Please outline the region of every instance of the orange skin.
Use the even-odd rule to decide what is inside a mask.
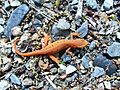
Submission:
[[[55,53],[57,53],[62,50],[69,48],[81,48],[85,47],[88,43],[86,40],[82,39],[68,40],[66,40],[62,39],[64,40],[59,40],[54,42],[39,50],[36,50],[31,52],[23,53],[19,51],[16,47],[16,44],[19,40],[20,42],[20,39],[16,39],[14,42],[13,47],[15,51],[18,55],[24,56],[28,56],[41,55],[47,55],[52,57],[50,58],[53,58],[54,59],[52,56],[51,55]],[[53,60],[57,63],[58,63],[61,61]]]

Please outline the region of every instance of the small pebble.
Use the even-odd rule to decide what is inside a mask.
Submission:
[[[65,30],[70,29],[70,25],[68,21],[64,19],[59,19],[58,23],[57,24],[57,28],[61,30]]]
[[[105,88],[104,89],[104,84],[103,83],[99,83],[97,87],[98,90],[104,90]]]
[[[34,5],[39,6],[43,4],[44,0],[31,0],[36,4]]]
[[[57,28],[57,24],[54,24],[52,27],[52,32],[51,30],[52,36],[53,37],[61,36],[65,36],[69,35],[69,30],[60,30]]]
[[[1,68],[2,72],[4,72],[10,70],[10,69],[12,66],[12,65],[9,61],[8,63],[4,65],[5,66]]]
[[[8,1],[5,1],[4,3],[4,7],[6,10],[9,6],[10,8],[10,5]]]
[[[38,19],[35,19],[33,23],[33,25],[35,28],[40,27],[42,26],[42,22]]]
[[[0,18],[0,24],[2,24],[2,26],[5,22],[6,21],[2,18]]]
[[[18,36],[22,34],[21,29],[19,26],[16,26],[12,28],[12,35],[14,36]]]
[[[68,55],[64,54],[61,58],[63,59],[63,62],[70,62],[72,60],[70,55]]]
[[[120,57],[120,43],[116,42],[113,43],[113,44],[109,46],[107,52],[109,56],[114,57]]]
[[[11,74],[9,78],[10,78],[10,81],[14,84],[20,85],[21,83],[20,79],[14,74]]]
[[[91,74],[91,79],[95,78],[96,76],[98,78],[100,76],[104,74],[105,74],[105,73],[104,69],[99,67],[95,66],[94,70]]]
[[[96,47],[96,42],[94,41],[92,41],[89,46],[89,49],[92,50]]]
[[[37,88],[43,88],[44,86],[44,81],[40,81],[42,82],[39,82]]]
[[[111,83],[108,81],[104,81],[105,88],[109,90],[111,90]]]
[[[51,7],[52,9],[52,5],[53,6],[51,2],[49,3],[44,3],[44,7],[45,6],[50,9]]]
[[[17,0],[8,0],[10,1],[10,5],[13,7],[19,6],[21,3]]]
[[[10,83],[6,80],[1,80],[0,83],[0,90],[6,90],[10,87]]]
[[[82,58],[82,65],[87,69],[90,67],[89,62],[89,54],[87,52]]]
[[[109,10],[112,6],[113,8],[113,0],[105,0],[101,8],[101,10]]]
[[[76,33],[77,31],[80,35],[80,37],[85,37],[87,35],[88,31],[88,21],[86,21],[77,29]]]
[[[56,75],[51,75],[49,76],[51,81],[53,81],[56,77]]]
[[[50,71],[52,74],[56,74],[58,72],[57,68],[51,68]]]
[[[30,78],[25,78],[22,82],[23,85],[26,86],[31,86],[33,84],[33,80]]]
[[[15,57],[15,62],[16,60],[19,64],[23,64],[24,63],[22,59],[18,57]]]
[[[32,40],[38,40],[39,36],[37,33],[34,33],[32,36]]]
[[[4,65],[5,64],[11,62],[11,59],[7,57],[3,57],[2,60]]]
[[[4,30],[3,26],[0,25],[0,33],[4,32]]]
[[[87,5],[91,7],[93,9],[97,9],[98,7],[97,1],[95,0],[86,0]]]
[[[66,73],[67,75],[71,73],[72,73],[77,70],[74,66],[70,65],[66,67]]]
[[[116,33],[117,39],[119,39],[120,41],[120,32],[118,32]]]

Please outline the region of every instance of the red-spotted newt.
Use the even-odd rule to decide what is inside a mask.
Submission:
[[[59,40],[52,43],[46,46],[46,47],[39,50],[36,50],[31,52],[23,53],[19,51],[16,47],[16,44],[19,40],[20,42],[20,39],[16,39],[14,42],[13,47],[16,53],[22,56],[26,56],[41,55],[50,55],[58,52],[65,49],[70,48],[81,48],[85,47],[88,43],[86,40],[82,39],[68,40],[66,40],[62,39],[64,40]]]

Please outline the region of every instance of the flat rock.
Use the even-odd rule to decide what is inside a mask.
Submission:
[[[80,33],[80,37],[83,37],[87,35],[88,31],[88,21],[85,21],[77,30],[78,33]]]
[[[62,36],[66,36],[69,35],[69,30],[61,30],[57,28],[57,24],[54,24],[52,28],[51,34],[52,32],[52,37]]]
[[[112,89],[110,81],[104,81],[105,88],[109,90],[111,90]]]
[[[93,63],[94,66],[102,67],[103,69],[106,70],[106,73],[107,75],[111,75],[116,72],[117,69],[117,66],[115,64],[113,64],[111,60],[108,59],[102,55],[101,54],[96,57]],[[108,68],[108,69],[107,68]],[[107,69],[107,70],[106,69]]]
[[[58,23],[57,24],[57,28],[61,30],[66,30],[70,28],[70,25],[68,21],[64,19],[59,19]]]
[[[4,30],[3,26],[0,25],[0,33],[4,32]]]
[[[14,10],[11,15],[9,19],[8,20],[7,25],[4,31],[4,33],[10,40],[12,35],[11,29],[14,27],[19,25],[23,19],[24,17],[28,12],[30,8],[25,4],[23,4],[21,5]]]
[[[20,85],[21,83],[20,79],[14,74],[11,74],[10,77],[11,82],[14,84]]]
[[[82,65],[87,69],[90,67],[89,62],[89,54],[88,53],[86,54],[82,57]]]
[[[113,8],[113,0],[104,0],[104,2],[101,8],[101,10],[109,10],[112,6]]]
[[[92,50],[96,47],[96,42],[94,41],[92,41],[89,46],[89,49]]]
[[[108,47],[107,54],[112,57],[120,57],[120,43],[116,42],[113,43],[113,44]]]
[[[98,77],[104,74],[105,74],[105,73],[104,69],[99,67],[95,66],[95,68],[91,75],[91,79],[92,79],[96,77]]]
[[[0,90],[6,90],[10,87],[10,83],[6,80],[1,80],[0,83]]]
[[[19,6],[21,3],[17,0],[13,0],[15,1],[11,0],[10,0],[10,4],[12,7]]]
[[[118,32],[116,33],[117,39],[120,39],[120,32]]]
[[[86,0],[87,5],[91,7],[92,9],[96,9],[98,6],[97,1],[95,0]]]

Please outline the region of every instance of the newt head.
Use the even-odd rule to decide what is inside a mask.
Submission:
[[[73,40],[69,43],[73,43],[69,45],[71,45],[71,47],[76,48],[82,48],[88,45],[88,42],[86,40],[82,39],[77,39]]]

